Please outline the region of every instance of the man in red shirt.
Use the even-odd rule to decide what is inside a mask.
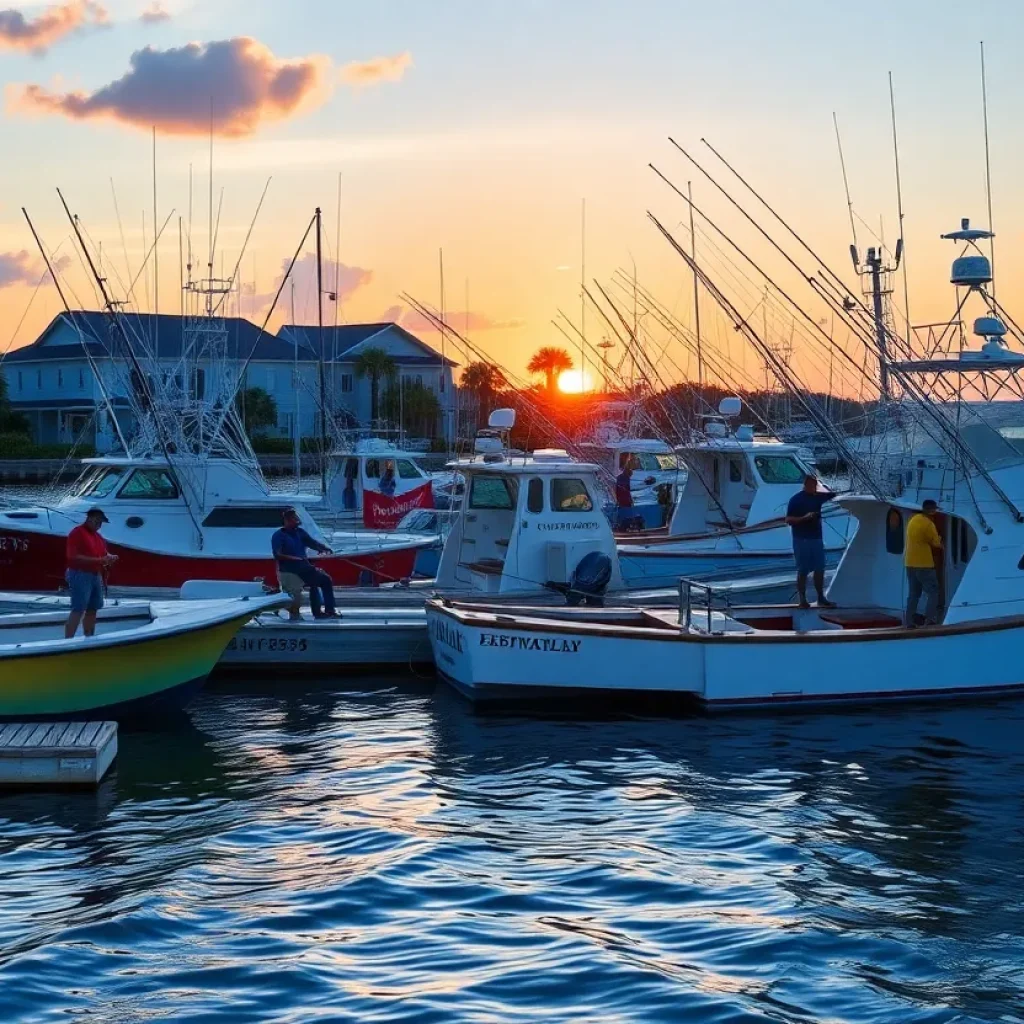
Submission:
[[[65,638],[72,638],[76,633],[79,623],[83,622],[83,634],[88,637],[94,635],[97,613],[103,606],[102,571],[117,561],[117,556],[109,554],[105,542],[99,533],[101,525],[109,521],[101,508],[92,508],[86,514],[85,522],[70,531],[66,544],[67,569],[66,578],[69,586],[71,601],[71,613],[65,626]]]

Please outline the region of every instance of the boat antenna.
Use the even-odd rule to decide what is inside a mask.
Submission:
[[[317,281],[317,302],[319,351],[318,366],[318,382],[321,426],[320,435],[320,462],[322,493],[326,498],[327,488],[327,436],[328,428],[327,421],[328,413],[326,401],[326,389],[324,356],[325,352],[324,339],[322,259],[322,210],[318,206],[315,210]]]
[[[698,386],[699,391],[703,389],[704,372],[700,313],[699,290],[699,279],[695,268],[693,273],[694,285],[694,305]],[[694,208],[692,202],[692,181],[687,181],[687,188],[689,201],[689,211],[691,246],[691,257],[696,260],[696,242],[694,224]],[[634,310],[634,333],[636,326],[636,316]]]
[[[440,340],[441,350],[439,384],[439,394],[443,392],[445,366],[446,362],[446,306],[443,249],[439,247],[439,266],[440,330]],[[444,410],[442,405],[442,424],[446,429],[447,425]],[[400,416],[400,433],[404,435],[404,424]],[[399,375],[399,394],[402,398],[402,381]]]
[[[841,138],[836,112],[833,110],[833,120],[846,200],[852,235],[852,247],[851,254],[855,265],[859,263],[859,258],[856,254],[857,240],[855,219],[847,172]]]
[[[991,184],[989,132],[987,97],[987,86],[984,41],[980,41],[980,64],[983,116],[985,160],[986,191],[990,250],[990,263],[992,278],[990,289],[993,303],[996,295],[994,245],[994,231]]]
[[[904,310],[906,318],[906,341],[908,353],[912,353],[911,337],[912,331],[909,304],[909,288],[905,256],[904,233],[904,212],[902,198],[901,175],[899,157],[896,114],[895,110],[893,78],[891,70],[888,75],[891,120],[894,155],[895,180],[897,197],[899,229],[897,243],[897,262],[902,264],[902,273],[904,296]]]

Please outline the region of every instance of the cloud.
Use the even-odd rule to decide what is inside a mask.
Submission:
[[[332,295],[337,291],[339,301],[342,306],[360,289],[369,284],[373,278],[372,270],[324,259],[322,273],[324,297],[325,323],[334,323]],[[306,252],[297,260],[277,306],[276,313],[284,313],[286,318],[290,320],[290,289],[293,281],[297,299],[307,321],[316,321],[317,266],[315,254]],[[281,269],[269,290],[253,297],[253,305],[256,310],[265,311],[271,304],[287,273],[290,258],[283,258],[281,264]],[[303,316],[301,311],[296,317],[302,322]],[[251,287],[246,294],[252,294]]]
[[[445,318],[448,325],[453,329],[460,332],[469,332],[493,330],[514,329],[524,326],[526,322],[523,318],[513,318],[498,320],[483,313],[470,310],[467,323],[467,313],[448,310]],[[437,325],[432,321],[415,310],[393,305],[386,310],[381,319],[385,321],[394,321],[413,333],[422,332],[438,331]]]
[[[164,8],[159,0],[152,0],[149,6],[140,14],[139,19],[143,24],[159,24],[171,20],[171,14]]]
[[[341,68],[340,77],[342,81],[356,88],[361,88],[384,82],[396,82],[401,80],[406,72],[413,64],[412,55],[408,51],[392,56],[377,57],[364,61],[356,61],[348,63]]]
[[[33,19],[26,18],[23,12],[13,8],[0,10],[0,48],[23,50],[41,54],[51,45],[89,26],[102,26],[108,24],[108,16],[106,10],[94,0],[71,0],[66,3],[50,7]]]
[[[121,78],[94,92],[53,93],[38,85],[27,85],[8,93],[8,107],[31,113],[63,115],[75,120],[108,119],[147,130],[153,125],[166,134],[203,135],[210,131],[211,99],[214,132],[224,137],[250,136],[266,121],[284,119],[324,99],[328,90],[329,58],[315,55],[296,60],[281,60],[257,40],[245,36],[236,38],[163,50],[147,47],[132,54],[128,71]]]
[[[52,280],[43,263],[26,250],[22,250],[15,252],[0,253],[0,289],[17,285],[37,285],[42,280],[48,282]],[[63,271],[70,265],[71,259],[69,255],[64,254],[57,257],[52,261],[57,271]]]

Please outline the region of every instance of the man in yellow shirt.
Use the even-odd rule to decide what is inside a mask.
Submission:
[[[904,623],[907,628],[916,628],[917,607],[922,593],[926,595],[925,625],[932,625],[937,623],[939,595],[938,575],[936,569],[936,554],[942,552],[942,543],[934,521],[939,508],[934,500],[929,499],[922,502],[922,510],[911,518],[907,527],[904,556],[908,585],[908,596]]]

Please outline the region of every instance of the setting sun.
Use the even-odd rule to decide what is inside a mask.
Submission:
[[[571,369],[562,372],[558,378],[558,389],[564,394],[579,394],[593,389],[593,381],[590,373],[576,369]]]

